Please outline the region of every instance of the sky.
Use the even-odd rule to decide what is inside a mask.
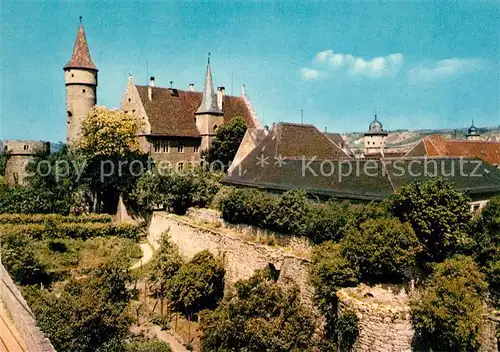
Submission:
[[[469,127],[473,118],[476,126],[499,126],[500,119],[500,3],[496,1],[475,2],[317,2],[211,1],[207,2],[55,1],[34,2],[5,0],[0,4],[1,18],[0,52],[1,56],[1,123],[0,139],[25,139],[63,141],[66,136],[65,89],[62,69],[71,56],[80,16],[82,16],[92,59],[99,70],[98,104],[118,108],[125,89],[128,75],[132,74],[138,84],[147,84],[148,76],[155,76],[157,86],[169,86],[171,80],[175,88],[186,89],[193,82],[197,91],[202,89],[208,51],[210,53],[215,86],[225,86],[227,94],[240,95],[242,83],[262,125],[283,121],[301,123],[301,109],[304,122],[332,132],[366,131],[376,111],[386,130],[454,128]]]

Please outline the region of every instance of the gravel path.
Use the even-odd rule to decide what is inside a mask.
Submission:
[[[130,271],[141,267],[141,265],[145,265],[147,263],[152,259],[153,255],[153,251],[151,246],[148,241],[145,243],[141,243],[139,244],[143,254],[142,258],[141,258],[135,263],[130,267]]]

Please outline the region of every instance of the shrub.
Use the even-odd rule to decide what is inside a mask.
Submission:
[[[8,224],[0,225],[0,234],[3,236],[11,234],[14,235],[21,235],[38,240],[42,239],[61,238],[66,237],[84,239],[95,237],[114,236],[134,239],[138,237],[139,230],[136,225],[125,223],[118,224],[108,223],[66,223],[50,222],[48,221],[43,224],[35,223],[20,225]]]
[[[315,327],[313,318],[309,311],[301,305],[298,287],[294,285],[283,287],[276,284],[271,278],[268,271],[257,271],[250,279],[238,281],[235,285],[235,293],[226,297],[218,308],[213,311],[204,311],[201,316],[200,327],[203,333],[201,340],[203,351],[273,351],[277,352],[300,351],[305,351],[311,348]]]
[[[390,203],[391,210],[403,222],[409,222],[412,226],[425,249],[420,257],[420,263],[424,266],[430,262],[439,262],[462,251],[469,240],[466,234],[468,223],[471,219],[469,198],[453,188],[452,184],[439,179],[409,184],[401,187],[391,196]]]
[[[341,243],[341,250],[342,256],[349,260],[358,270],[361,281],[372,283],[387,282],[401,282],[411,276],[416,266],[416,254],[420,253],[421,247],[417,238],[411,226],[407,223],[403,224],[397,219],[378,219],[376,220],[366,220],[358,229],[354,227],[349,230],[348,233]]]
[[[12,187],[4,184],[0,184],[0,213],[24,213],[28,214],[43,213],[53,213],[68,214],[70,210],[70,202],[66,199],[62,199],[55,193],[46,189],[38,189],[30,187],[20,187],[22,186]]]
[[[336,323],[336,327],[339,338],[339,347],[341,351],[350,351],[356,340],[359,334],[358,324],[359,320],[354,310],[350,309],[345,309],[342,313],[338,318]]]
[[[412,321],[415,331],[414,345],[416,349],[421,350],[429,349],[443,351],[470,351],[477,350],[479,346],[479,336],[483,323],[484,305],[483,300],[487,285],[472,258],[463,256],[457,256],[435,266],[433,275],[429,279],[427,285],[416,299],[411,302]]]
[[[33,250],[26,239],[22,237],[14,235],[11,235],[6,237],[1,249],[2,262],[14,281],[21,285],[30,285],[49,282],[49,276],[44,266],[36,260]]]
[[[175,310],[185,314],[190,318],[191,315],[208,308],[214,309],[223,295],[224,285],[224,269],[221,261],[215,258],[209,251],[205,250],[198,253],[188,262],[181,266],[177,273],[172,277],[170,285],[169,294]]]
[[[97,214],[75,215],[47,214],[39,214],[5,213],[0,215],[0,224],[15,224],[19,225],[36,223],[38,224],[47,222],[68,223],[109,223],[112,221],[112,217],[107,214]]]
[[[326,204],[319,204],[314,206],[310,213],[308,236],[314,243],[318,244],[328,240],[337,241],[343,238],[351,221],[351,211],[348,203],[330,202]]]
[[[171,352],[172,350],[169,344],[165,342],[157,340],[152,340],[154,341],[137,342],[125,345],[125,351],[128,352]]]
[[[279,232],[300,236],[306,234],[308,228],[309,218],[311,210],[311,205],[306,196],[305,191],[293,190],[284,193],[279,199],[271,215],[272,222]]]
[[[356,268],[353,267],[351,263],[342,256],[340,250],[340,245],[329,241],[315,247],[312,254],[312,262],[309,275],[311,282],[315,289],[315,300],[319,309],[325,317],[326,321],[325,331],[326,339],[332,343],[336,343],[338,335],[336,330],[337,312],[337,291],[343,287],[356,286],[358,283],[358,276]],[[329,348],[334,348],[330,344]]]

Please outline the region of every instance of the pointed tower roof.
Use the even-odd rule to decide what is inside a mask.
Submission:
[[[206,74],[203,92],[202,95],[202,101],[195,114],[213,114],[222,115],[222,111],[219,109],[217,101],[217,95],[214,89],[212,78],[210,62],[210,54],[209,52]]]
[[[80,22],[75,43],[71,60],[67,63],[64,69],[75,68],[83,68],[97,71],[97,69],[90,57],[90,53],[88,47],[84,29],[81,20],[82,18],[80,17]]]

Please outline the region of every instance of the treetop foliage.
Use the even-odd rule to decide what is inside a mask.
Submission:
[[[125,113],[121,111],[108,109],[102,106],[96,106],[90,110],[87,117],[83,120],[80,139],[76,142],[75,147],[86,155],[101,156],[108,156],[115,155],[120,157],[124,157],[131,153],[142,153],[137,134],[144,124],[134,115]]]
[[[205,155],[205,161],[214,165],[215,168],[223,165],[224,169],[227,170],[227,168],[233,160],[242,141],[247,129],[244,119],[240,117],[235,117],[228,122],[217,128],[215,137],[210,148]]]

